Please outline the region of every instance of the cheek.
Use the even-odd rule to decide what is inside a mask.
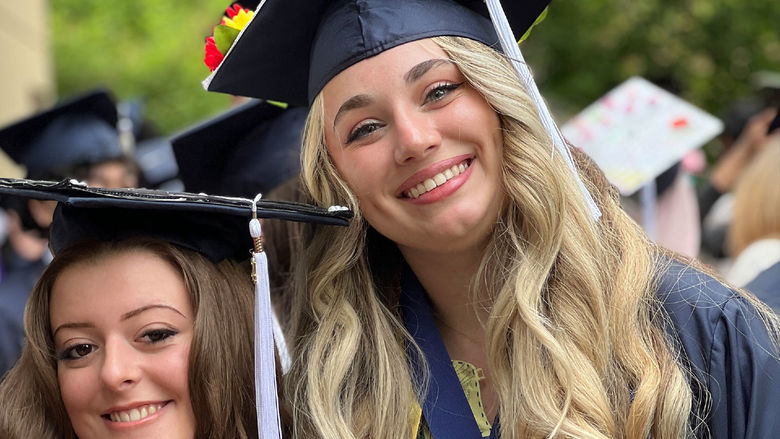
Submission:
[[[80,417],[84,415],[88,410],[90,401],[94,400],[98,393],[97,382],[97,378],[90,367],[78,369],[72,369],[58,368],[58,381],[62,400],[65,408],[71,419],[74,426],[78,425]]]
[[[366,198],[370,198],[373,193],[379,192],[382,187],[386,171],[384,158],[380,154],[380,149],[372,147],[365,147],[361,149],[343,150],[331,155],[332,160],[339,174],[355,196],[362,202]]]
[[[181,396],[182,400],[189,402],[189,387],[188,383],[189,361],[189,342],[188,344],[166,354],[164,358],[160,358],[156,363],[155,369],[157,377],[163,385],[169,385],[171,391]]]

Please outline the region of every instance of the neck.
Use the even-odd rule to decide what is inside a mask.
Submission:
[[[438,253],[400,248],[405,259],[427,293],[432,305],[434,314],[441,332],[453,331],[457,333],[468,334],[475,340],[481,340],[484,331],[479,320],[487,317],[487,313],[482,311],[480,306],[475,307],[471,287],[475,275],[479,267],[484,251],[483,249],[472,249],[456,252]]]

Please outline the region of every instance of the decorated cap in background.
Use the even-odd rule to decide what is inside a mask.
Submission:
[[[122,152],[116,127],[118,115],[115,102],[107,90],[98,89],[62,102],[50,109],[0,129],[0,146],[13,160],[27,168],[27,176],[33,178],[64,178],[70,166],[82,164],[92,164],[121,156]]]
[[[592,158],[604,172],[609,181],[617,187],[622,194],[628,196],[669,169],[690,151],[702,146],[723,131],[723,123],[717,118],[642,78],[633,77],[616,87],[562,126],[563,135],[576,147],[580,148]]]
[[[187,191],[231,196],[252,197],[259,193],[266,193],[286,180],[298,174],[300,167],[300,150],[301,138],[307,112],[305,108],[288,108],[261,100],[256,100],[237,107],[188,129],[172,138],[173,148],[179,168],[179,175]]]
[[[488,17],[488,10],[483,0],[267,0],[262,2],[245,28],[240,32],[224,58],[204,84],[207,90],[252,97],[277,100],[297,106],[308,106],[324,85],[337,74],[353,64],[391,48],[411,41],[437,36],[460,36],[473,39],[500,50],[499,40]],[[515,33],[520,36],[527,32],[547,6],[550,0],[532,0],[523,2],[507,2],[504,10]]]

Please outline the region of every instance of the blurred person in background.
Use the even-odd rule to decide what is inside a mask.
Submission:
[[[766,143],[770,124],[777,112],[776,108],[766,107],[758,100],[749,100],[736,103],[723,117],[726,131],[720,136],[725,149],[713,166],[705,182],[699,189],[697,196],[700,210],[702,251],[704,258],[722,259],[729,256],[729,249],[726,243],[726,235],[732,216],[734,199],[731,192],[743,171]]]
[[[734,215],[728,233],[728,245],[731,253],[734,257],[734,262],[726,278],[735,285],[745,287],[780,314],[780,132],[769,137],[739,179],[734,190]]]
[[[108,187],[132,187],[138,184],[138,169],[132,158],[123,154],[116,125],[118,119],[116,105],[110,94],[104,90],[94,90],[58,104],[50,109],[0,129],[0,146],[16,162],[27,167],[26,175],[29,179],[58,181],[69,178],[75,178],[93,186]],[[48,248],[48,232],[56,203],[10,196],[4,196],[1,201],[8,218],[7,237],[0,252],[0,372],[2,374],[16,361],[23,344],[23,311],[27,297],[51,258]]]

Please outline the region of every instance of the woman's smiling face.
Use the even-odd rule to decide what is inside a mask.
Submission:
[[[188,377],[189,352],[193,334],[194,314],[182,275],[169,263],[148,250],[133,250],[110,254],[95,262],[79,262],[61,271],[53,286],[50,301],[50,320],[57,358],[57,373],[62,399],[76,434],[82,439],[103,438],[139,438],[160,437],[193,439],[195,430],[195,419],[189,396]]]
[[[349,67],[329,82],[322,91],[327,149],[340,174],[358,199],[361,211],[369,223],[382,234],[397,243],[402,251],[447,252],[471,249],[484,243],[497,218],[502,197],[500,168],[502,135],[499,118],[481,94],[470,86],[458,68],[432,40],[420,40],[396,47]]]

